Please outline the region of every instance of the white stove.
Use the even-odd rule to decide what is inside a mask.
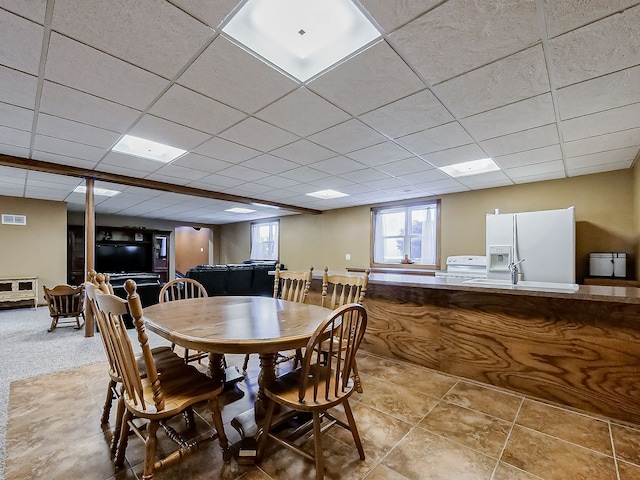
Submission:
[[[458,256],[449,256],[446,261],[447,269],[446,271],[439,271],[435,273],[435,277],[458,278],[482,278],[486,277],[486,269],[487,263],[486,256],[474,255],[460,255]]]

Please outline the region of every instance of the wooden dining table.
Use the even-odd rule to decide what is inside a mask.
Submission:
[[[256,418],[264,417],[265,407],[264,387],[276,378],[275,361],[278,352],[304,347],[318,326],[331,312],[324,307],[259,296],[214,296],[161,303],[144,308],[144,319],[148,329],[171,342],[186,348],[210,353],[209,376],[225,381],[224,354],[246,354],[257,353],[260,357],[260,373],[258,379],[258,394],[254,408]]]

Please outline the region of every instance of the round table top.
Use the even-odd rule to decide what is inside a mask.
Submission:
[[[149,330],[176,344],[187,348],[222,354],[270,353],[304,347],[316,329],[331,313],[329,309],[316,305],[299,303],[267,297],[249,296],[216,296],[203,298],[181,300],[157,304],[144,309],[145,324]]]

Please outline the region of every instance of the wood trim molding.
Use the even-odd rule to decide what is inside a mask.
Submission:
[[[248,204],[257,203],[278,207],[284,210],[307,214],[321,214],[322,211],[303,207],[230,194],[151,180],[132,177],[77,167],[58,164],[8,155],[0,154],[0,165],[34,171],[83,178],[92,178],[96,180],[162,191],[231,202]]]

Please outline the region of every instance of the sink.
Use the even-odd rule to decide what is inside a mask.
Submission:
[[[576,284],[548,282],[524,281],[520,281],[515,285],[511,284],[510,280],[505,279],[473,278],[464,281],[464,283],[469,284],[483,286],[492,286],[506,288],[510,288],[526,290],[534,290],[538,289],[551,290],[560,290],[577,291],[580,287]]]

